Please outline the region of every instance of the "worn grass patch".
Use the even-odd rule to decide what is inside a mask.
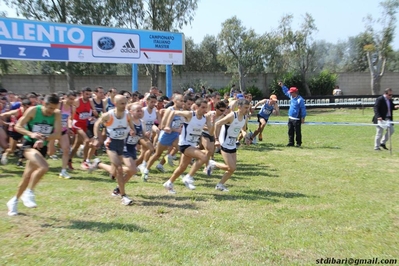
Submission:
[[[134,205],[129,207],[121,205],[118,199],[110,197],[115,184],[104,172],[98,171],[91,175],[79,170],[73,171],[71,180],[58,179],[61,161],[50,161],[52,168],[39,185],[36,192],[38,208],[29,210],[20,203],[19,208],[20,216],[8,218],[5,204],[14,194],[23,170],[15,166],[12,158],[8,166],[0,166],[0,196],[3,210],[0,214],[1,265],[311,265],[316,263],[316,259],[328,257],[379,258],[398,259],[399,233],[399,182],[397,176],[399,172],[399,143],[397,135],[392,136],[393,155],[386,151],[377,152],[373,150],[375,127],[325,126],[303,126],[303,148],[285,147],[287,140],[287,126],[268,125],[265,130],[263,143],[239,148],[237,171],[227,185],[231,192],[225,193],[213,190],[223,172],[217,169],[211,178],[201,172],[195,177],[197,188],[194,192],[187,190],[179,179],[176,183],[176,195],[168,195],[161,185],[169,177],[173,169],[167,166],[168,173],[162,174],[151,170],[149,182],[143,183],[137,176],[128,184],[127,191],[134,201]],[[369,123],[372,115],[372,109],[309,110],[308,121]],[[270,120],[287,121],[285,114]],[[221,161],[221,156],[216,154],[216,160]],[[254,131],[255,123],[249,126]]]

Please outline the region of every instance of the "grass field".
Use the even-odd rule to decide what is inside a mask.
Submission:
[[[128,184],[127,191],[134,201],[134,205],[126,207],[110,195],[115,184],[102,170],[91,174],[78,170],[71,173],[73,179],[68,180],[58,179],[61,162],[50,160],[51,168],[36,190],[37,209],[29,209],[19,204],[20,216],[8,217],[6,203],[14,194],[23,170],[14,166],[15,159],[10,160],[9,166],[0,166],[0,187],[3,210],[0,214],[0,265],[314,265],[319,258],[399,259],[399,133],[393,134],[393,152],[373,150],[375,127],[337,126],[303,126],[303,148],[287,147],[287,126],[270,125],[265,128],[263,143],[239,148],[237,171],[227,183],[230,191],[226,193],[213,190],[223,172],[217,169],[210,178],[200,172],[195,176],[197,189],[193,191],[187,190],[179,179],[175,184],[176,195],[167,194],[161,184],[169,178],[173,168],[166,166],[168,173],[163,174],[151,170],[149,182],[143,183],[137,176]],[[372,109],[338,109],[334,110],[309,110],[307,121],[370,123],[372,115]],[[287,121],[286,113],[270,120]],[[221,156],[216,154],[216,160],[221,161]],[[251,124],[252,131],[256,124]]]

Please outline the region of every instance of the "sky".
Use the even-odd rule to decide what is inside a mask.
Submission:
[[[334,44],[340,41],[346,41],[348,37],[357,35],[366,29],[363,20],[367,15],[371,14],[374,19],[381,17],[382,10],[379,5],[382,0],[340,0],[336,1],[326,0],[199,0],[198,7],[194,19],[190,25],[184,27],[182,31],[186,37],[192,37],[195,43],[199,44],[207,34],[217,36],[220,32],[224,21],[235,16],[242,21],[242,25],[248,29],[251,28],[258,34],[269,32],[277,28],[282,17],[287,14],[292,14],[294,18],[292,25],[293,29],[298,29],[306,13],[311,14],[319,31],[314,36],[315,40],[325,40]],[[395,50],[399,50],[399,23],[397,23],[394,42],[392,45]]]
[[[383,0],[341,0],[337,1],[325,0],[198,0],[198,8],[196,11],[194,19],[191,24],[184,27],[181,31],[188,37],[193,38],[195,43],[199,44],[207,34],[217,36],[221,30],[223,22],[236,15],[242,22],[243,27],[254,29],[257,34],[261,34],[272,31],[278,27],[280,19],[287,14],[292,14],[294,18],[292,25],[293,29],[298,29],[303,19],[305,13],[310,13],[315,20],[315,23],[318,29],[314,36],[314,40],[324,40],[335,44],[339,41],[346,41],[348,37],[357,35],[365,29],[365,24],[363,20],[366,16],[370,14],[375,18],[380,18],[382,10],[378,4]],[[394,41],[392,45],[395,50],[399,50],[399,22],[397,24]],[[16,17],[15,11],[10,9],[0,0],[0,10],[6,10],[9,17]]]

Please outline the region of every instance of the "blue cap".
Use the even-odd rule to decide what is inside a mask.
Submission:
[[[242,94],[238,94],[236,95],[237,99],[244,99],[244,95]]]

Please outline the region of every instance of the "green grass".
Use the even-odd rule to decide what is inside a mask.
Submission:
[[[137,176],[128,184],[127,190],[134,200],[134,205],[129,207],[121,205],[118,200],[110,196],[115,184],[104,172],[98,171],[91,175],[79,170],[73,171],[71,180],[59,180],[60,161],[50,161],[52,168],[36,189],[37,209],[28,209],[19,203],[20,216],[8,218],[5,204],[14,194],[23,170],[14,166],[12,159],[7,167],[0,166],[0,187],[3,210],[0,214],[1,265],[314,265],[317,259],[329,257],[342,258],[360,258],[399,259],[399,177],[399,149],[398,132],[392,136],[393,155],[387,151],[375,152],[373,146],[375,127],[337,126],[303,126],[303,148],[285,147],[287,140],[287,126],[270,125],[265,128],[263,143],[239,149],[237,171],[227,183],[230,193],[213,190],[223,171],[216,170],[211,178],[200,172],[195,176],[197,189],[189,192],[179,180],[175,184],[176,195],[168,195],[161,185],[169,177],[173,169],[167,166],[168,173],[161,174],[151,170],[149,182],[143,183]],[[338,109],[334,110],[309,110],[307,121],[370,123],[372,115],[372,109]],[[285,112],[281,117],[272,117],[271,120],[287,121]],[[222,161],[221,156],[217,155],[215,160]],[[256,124],[250,124],[252,131]]]

